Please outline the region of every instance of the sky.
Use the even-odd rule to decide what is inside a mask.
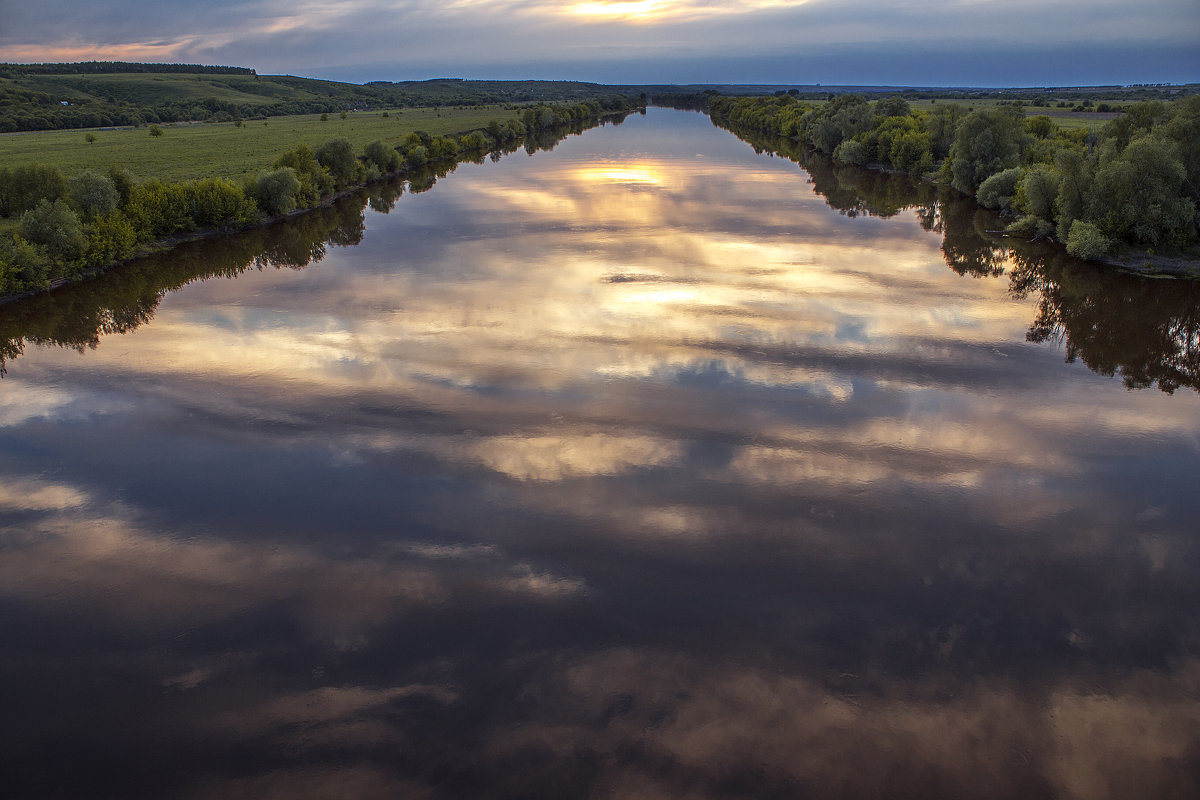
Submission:
[[[262,74],[285,74],[356,82],[454,77],[477,79],[565,79],[612,83],[735,83],[942,86],[1038,86],[1200,82],[1200,2],[1196,0],[853,0],[623,0],[619,2],[526,0],[119,0],[0,0],[0,62],[43,62],[94,60],[201,63],[252,67]]]

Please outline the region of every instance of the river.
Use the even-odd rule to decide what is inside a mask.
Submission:
[[[270,229],[185,245],[72,288],[0,308],[0,769],[11,797],[700,798],[1186,798],[1200,789],[1200,293],[1194,284],[1119,276],[993,235],[1001,224],[969,203],[903,179],[793,160],[747,144],[695,113],[654,109],[537,151],[461,165],[431,186],[392,186]]]

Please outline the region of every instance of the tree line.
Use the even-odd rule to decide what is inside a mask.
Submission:
[[[55,63],[0,63],[0,77],[10,78],[22,75],[109,74],[150,73],[186,74],[221,74],[256,75],[255,69],[240,67],[200,65],[196,64],[89,61],[87,62]]]
[[[357,154],[346,139],[332,139],[314,149],[301,145],[280,155],[270,169],[240,184],[221,177],[182,182],[151,180],[136,184],[124,170],[113,168],[104,173],[88,171],[65,177],[56,167],[43,165],[0,168],[0,217],[18,218],[16,229],[0,236],[0,296],[40,290],[132,257],[146,245],[201,231],[233,230],[253,226],[264,220],[317,206],[339,193],[392,176],[467,160],[480,160],[488,153],[514,149],[523,137],[531,148],[547,133],[599,121],[607,113],[626,113],[634,108],[634,101],[622,97],[602,102],[593,100],[572,104],[541,104],[524,109],[521,120],[493,121],[484,128],[455,136],[433,136],[420,130],[410,133],[397,144],[374,141]]]
[[[1096,261],[1126,247],[1148,252],[1179,251],[1200,242],[1200,94],[1169,102],[1155,100],[1136,103],[1097,132],[1059,129],[1048,116],[1026,117],[1018,106],[1000,106],[971,110],[954,103],[939,104],[931,111],[912,109],[904,97],[892,96],[872,102],[860,95],[840,95],[819,106],[788,96],[738,98],[709,94],[679,105],[706,108],[714,122],[735,131],[748,130],[784,137],[830,155],[838,163],[917,174],[953,188],[1004,214],[1010,234],[1057,241],[1075,256]]]

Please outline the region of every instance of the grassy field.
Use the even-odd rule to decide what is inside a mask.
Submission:
[[[420,129],[434,135],[464,132],[481,128],[493,119],[502,122],[517,117],[517,112],[495,106],[460,109],[408,109],[387,112],[350,112],[345,120],[332,113],[327,121],[321,121],[321,115],[303,115],[244,122],[240,128],[231,123],[206,123],[162,125],[163,136],[151,137],[147,128],[84,131],[80,130],[0,134],[0,164],[10,167],[33,164],[55,165],[67,176],[86,169],[104,170],[111,166],[124,168],[136,179],[186,180],[209,177],[227,177],[236,180],[268,168],[284,152],[302,143],[314,148],[329,139],[346,138],[359,153],[370,142],[378,140],[397,145],[407,133]],[[92,144],[85,140],[89,132],[97,138]]]
[[[1096,131],[1117,114],[1110,112],[1074,112],[1066,108],[1031,106],[1025,106],[1024,111],[1027,116],[1045,115],[1051,117],[1055,124],[1065,129],[1085,128]],[[990,99],[946,100],[911,100],[910,105],[913,109],[934,110],[938,103],[946,104],[955,103],[971,110],[998,107],[1001,101]]]

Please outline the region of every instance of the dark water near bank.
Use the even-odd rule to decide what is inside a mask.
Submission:
[[[278,228],[193,245],[48,297],[0,308],[0,708],[0,794],[13,797],[386,798],[1194,797],[1200,786],[1200,294],[1193,284],[1117,276],[994,237],[1001,224],[967,203],[900,179],[762,155],[699,115],[655,110],[536,153],[460,167],[428,192],[363,198]]]

